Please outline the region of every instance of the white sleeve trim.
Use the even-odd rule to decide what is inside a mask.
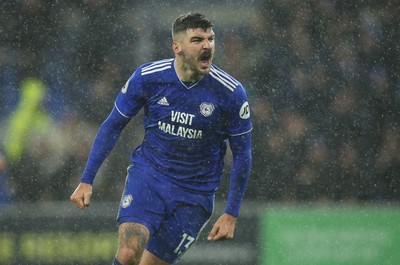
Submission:
[[[121,112],[116,104],[116,103],[115,101],[114,105],[118,112],[124,117],[129,119],[132,118],[128,116]]]
[[[237,136],[249,133],[251,131],[252,131],[253,128],[251,128],[251,129],[245,132],[237,134],[227,134],[230,136]]]

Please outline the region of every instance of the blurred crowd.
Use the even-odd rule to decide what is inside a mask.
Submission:
[[[136,3],[125,1],[96,0],[76,1],[19,0],[0,3],[0,202],[51,200],[67,200],[78,182],[98,126],[107,116],[119,91],[136,67],[145,62],[172,57],[170,27],[173,17],[192,9],[204,12],[216,22],[217,46],[215,63],[238,79],[247,89],[252,109],[253,125],[253,170],[246,198],[266,201],[289,202],[391,202],[400,200],[400,44],[400,1],[282,0],[225,2],[217,6],[213,1],[205,1],[198,7],[192,2],[181,6],[179,1]],[[128,126],[96,178],[94,195],[95,199],[118,200],[124,182],[130,151],[143,139],[142,114],[138,114]],[[229,185],[228,172],[226,172],[218,198],[225,199]],[[230,156],[225,163],[230,165]]]

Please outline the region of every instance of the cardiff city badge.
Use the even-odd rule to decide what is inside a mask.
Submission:
[[[133,199],[133,198],[131,194],[127,194],[129,195],[125,195],[122,199],[121,202],[121,206],[122,208],[126,208],[130,206]]]
[[[215,108],[213,104],[212,103],[204,102],[200,104],[200,112],[203,116],[207,117],[211,115]]]

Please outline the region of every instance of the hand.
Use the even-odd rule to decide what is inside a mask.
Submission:
[[[92,192],[92,185],[90,184],[81,182],[71,196],[70,199],[76,206],[82,210],[86,207],[88,207],[90,204]]]
[[[211,241],[223,240],[227,239],[231,239],[233,238],[235,226],[237,218],[236,218],[231,215],[225,213],[220,217],[218,218],[209,234],[207,239]]]

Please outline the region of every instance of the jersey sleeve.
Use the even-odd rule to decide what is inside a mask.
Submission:
[[[251,132],[237,136],[231,137],[229,139],[230,146],[232,151],[233,159],[232,167],[230,177],[230,187],[225,212],[235,217],[238,217],[241,204],[243,200],[250,176],[251,165],[252,161],[251,146]]]
[[[137,114],[144,104],[145,98],[142,84],[142,80],[140,70],[136,70],[128,80],[122,88],[117,97],[115,102],[115,106],[119,113],[123,116],[127,118],[131,118]]]
[[[250,108],[245,90],[241,84],[233,90],[233,94],[228,106],[227,135],[234,136],[244,134],[252,130],[252,122],[250,116]]]

